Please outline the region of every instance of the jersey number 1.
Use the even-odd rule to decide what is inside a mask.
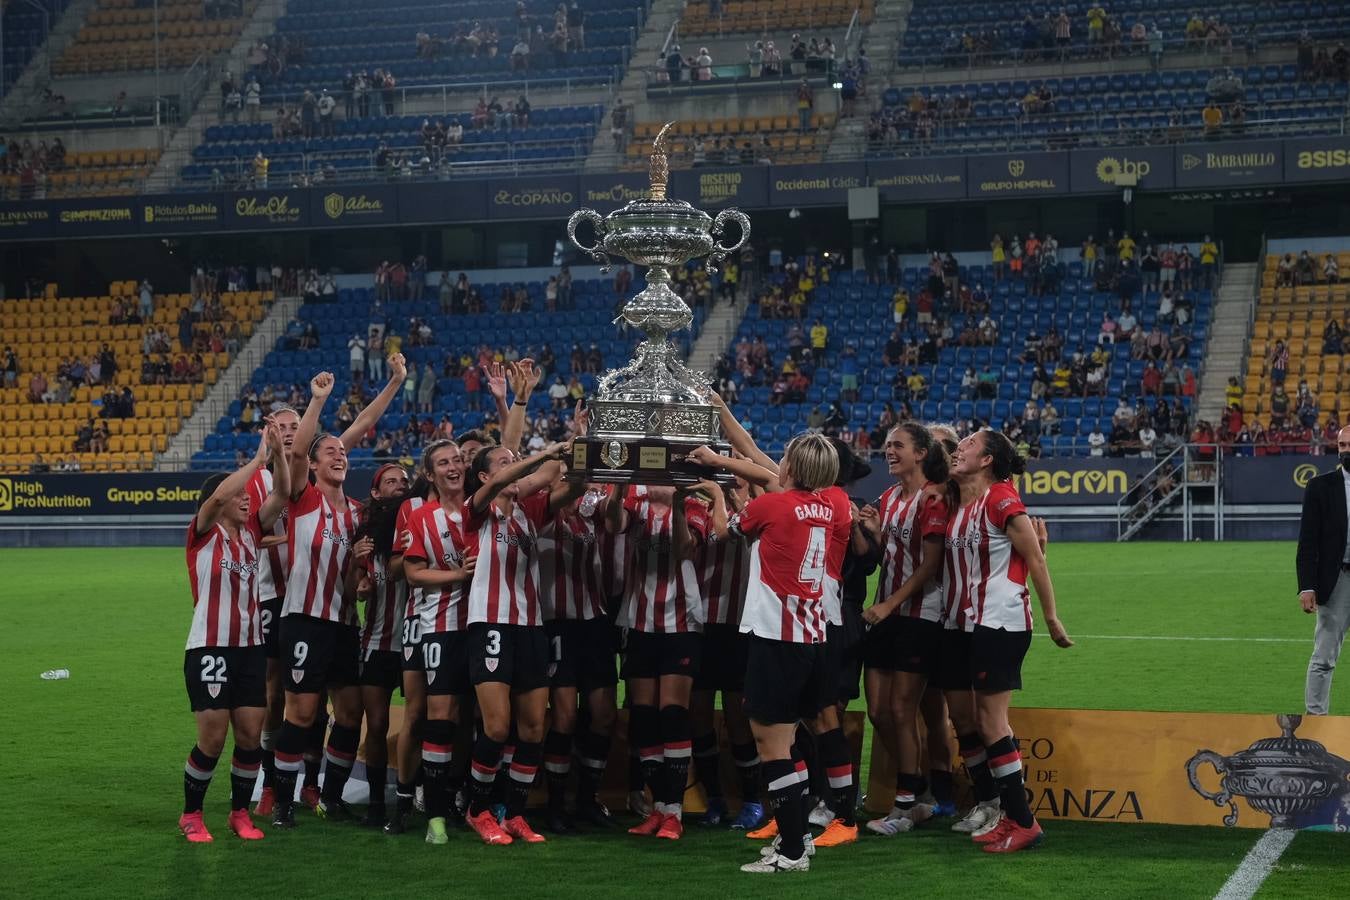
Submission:
[[[825,576],[825,561],[827,549],[826,530],[823,526],[811,527],[807,547],[800,568],[798,578],[799,582],[810,585],[813,593],[820,594]]]

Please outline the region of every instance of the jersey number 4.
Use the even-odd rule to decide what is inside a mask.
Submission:
[[[820,594],[825,576],[825,562],[827,550],[826,531],[825,527],[811,527],[807,547],[800,568],[798,578],[799,582],[810,585],[814,594]]]

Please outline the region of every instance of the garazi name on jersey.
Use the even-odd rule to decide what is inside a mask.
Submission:
[[[829,504],[810,502],[797,505],[794,509],[796,517],[800,522],[810,519],[822,519],[832,522],[834,510]]]

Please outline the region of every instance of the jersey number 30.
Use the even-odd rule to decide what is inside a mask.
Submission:
[[[825,562],[827,549],[826,530],[823,526],[811,527],[807,546],[798,575],[799,582],[810,585],[814,594],[820,594],[825,576]]]

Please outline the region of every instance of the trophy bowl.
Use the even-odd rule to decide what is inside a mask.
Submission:
[[[646,287],[627,302],[618,317],[646,335],[627,366],[603,374],[590,405],[589,432],[575,441],[569,477],[583,481],[661,484],[687,484],[710,477],[727,484],[733,477],[721,470],[710,470],[688,460],[689,451],[705,444],[726,455],[731,449],[721,436],[720,415],[707,399],[710,388],[708,376],[685,367],[668,335],[691,325],[693,313],[671,286],[671,268],[705,257],[708,272],[715,272],[714,264],[740,249],[749,236],[749,219],[738,210],[728,209],[713,217],[683,201],[666,198],[668,167],[664,141],[673,123],[668,123],[656,137],[649,166],[651,189],[647,198],[634,200],[605,217],[590,208],[575,211],[566,225],[570,241],[609,271],[612,256],[647,266]],[[588,246],[577,237],[578,228],[588,221],[595,230],[594,242]],[[741,234],[734,244],[720,242],[728,222],[736,224]]]

